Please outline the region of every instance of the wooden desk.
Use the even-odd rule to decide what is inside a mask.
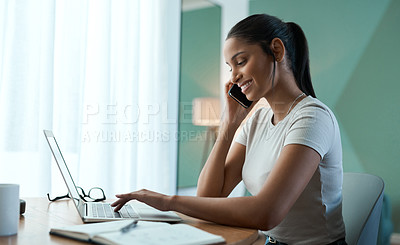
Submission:
[[[33,244],[39,244],[43,245],[52,244],[88,244],[86,243],[77,241],[48,234],[52,227],[56,227],[80,224],[83,224],[71,200],[64,200],[51,203],[45,198],[25,198],[27,205],[26,212],[20,218],[18,234],[13,236],[5,237],[0,237],[0,245]],[[214,234],[223,236],[228,244],[251,244],[258,238],[258,231],[256,230],[219,225],[182,215],[181,216],[184,220],[183,222]]]

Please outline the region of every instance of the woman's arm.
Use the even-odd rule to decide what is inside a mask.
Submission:
[[[197,197],[179,196],[168,196],[145,190],[116,196],[121,199],[112,204],[118,210],[129,200],[135,199],[161,210],[173,210],[194,217],[222,224],[266,230],[273,228],[281,222],[295,202],[301,194],[312,177],[320,161],[320,155],[314,150],[306,146],[293,144],[284,147],[278,160],[260,191],[256,196],[248,197],[226,198]]]
[[[225,84],[225,97],[226,105],[219,132],[217,139],[211,152],[200,174],[197,187],[197,195],[204,197],[227,197],[234,188],[242,179],[241,175],[242,167],[244,163],[246,147],[237,143],[232,143],[235,133],[239,126],[251,109],[244,109],[236,102],[228,96],[228,92],[232,85],[231,81]]]
[[[233,137],[235,130],[229,129],[228,126],[222,126],[215,144],[199,176],[197,188],[197,196],[206,197],[227,197],[233,189],[241,180],[241,172],[245,157],[245,146],[237,143],[232,143]]]

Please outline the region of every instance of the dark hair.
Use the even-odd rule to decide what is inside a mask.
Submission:
[[[238,38],[250,44],[259,44],[266,54],[275,57],[269,47],[272,39],[277,38],[281,39],[285,47],[288,58],[290,62],[290,68],[292,71],[296,81],[297,85],[305,94],[310,95],[315,98],[315,93],[312,85],[309,64],[309,56],[307,40],[300,26],[293,22],[286,23],[276,17],[265,14],[256,14],[248,17],[237,23],[229,32],[226,39],[233,38]],[[274,63],[274,71],[275,69],[275,61]]]

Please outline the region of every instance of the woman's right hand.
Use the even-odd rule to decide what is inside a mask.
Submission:
[[[222,118],[222,123],[236,127],[239,127],[241,123],[246,117],[256,103],[254,101],[251,106],[247,109],[243,107],[237,102],[232,98],[229,95],[229,91],[233,84],[231,81],[229,81],[225,83],[225,103],[226,101],[225,107]]]

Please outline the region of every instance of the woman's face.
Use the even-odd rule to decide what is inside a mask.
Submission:
[[[265,53],[259,45],[255,44],[248,44],[237,38],[230,38],[225,42],[224,49],[224,57],[226,62],[230,68],[231,74],[231,82],[238,84],[238,85],[249,100],[255,101],[266,95],[272,89],[273,65],[274,59]]]

